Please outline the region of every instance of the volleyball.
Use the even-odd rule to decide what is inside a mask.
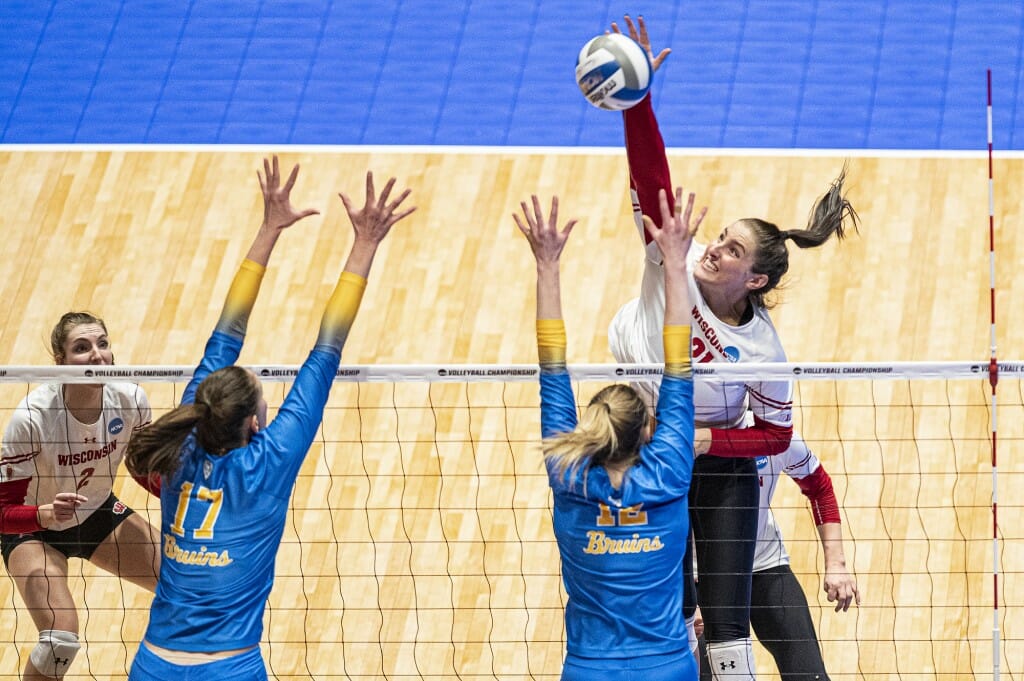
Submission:
[[[637,104],[646,94],[650,88],[652,73],[651,63],[645,50],[632,39],[622,34],[611,33],[598,36],[587,42],[579,52],[575,72],[577,84],[587,100],[596,107],[607,110],[625,110]]]

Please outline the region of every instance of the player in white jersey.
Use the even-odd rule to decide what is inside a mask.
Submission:
[[[781,455],[757,458],[760,499],[757,542],[752,579],[751,625],[759,640],[773,656],[783,681],[827,681],[828,677],[805,595],[789,564],[789,557],[770,505],[780,476],[783,472],[795,481],[809,501],[823,551],[825,568],[823,587],[830,602],[835,602],[835,612],[846,611],[854,602],[861,603],[857,582],[846,566],[838,505],[829,475],[798,433],[794,435],[788,449]],[[709,681],[712,677],[706,658],[702,658],[702,679]]]
[[[712,670],[716,678],[751,679],[755,678],[750,631],[751,576],[757,532],[758,490],[755,458],[783,453],[792,437],[791,384],[787,381],[698,383],[694,396],[696,425],[695,450],[698,455],[689,495],[691,524],[700,579],[695,600],[690,592],[686,605],[689,620],[698,601],[702,610]],[[688,282],[692,298],[693,358],[696,363],[717,361],[740,362],[785,361],[785,356],[767,311],[765,299],[788,270],[788,241],[801,248],[818,247],[833,235],[842,238],[847,218],[856,225],[856,214],[843,194],[843,172],[814,206],[806,229],[783,230],[771,222],[755,218],[740,219],[723,228],[716,240],[700,251],[695,249]],[[658,220],[658,192],[669,192],[672,185],[665,149],[649,95],[623,114],[634,214]],[[619,362],[662,362],[650,337],[650,329],[661,327],[664,311],[664,275],[660,259],[650,246],[651,239],[638,218],[637,223],[647,248],[640,300],[628,303],[616,316],[609,329],[609,344]],[[655,69],[665,60],[668,49],[654,56],[643,20],[638,30],[627,16],[630,34],[647,52]],[[744,428],[743,420],[749,409],[753,415],[753,426]]]
[[[136,384],[46,384],[34,390],[20,402],[6,428],[0,455],[0,545],[5,563],[40,633],[38,643],[29,656],[23,679],[63,678],[79,649],[77,612],[68,584],[68,558],[81,558],[153,592],[159,569],[159,535],[151,525],[116,498],[112,490],[130,435],[152,420],[147,396]],[[113,356],[103,321],[86,312],[65,313],[51,334],[51,348],[57,364],[86,365],[111,365]]]

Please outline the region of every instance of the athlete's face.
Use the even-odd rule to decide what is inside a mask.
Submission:
[[[743,222],[739,221],[727,226],[715,241],[709,244],[703,256],[696,265],[694,271],[694,278],[703,285],[719,289],[724,293],[744,297],[750,292],[759,289],[767,283],[767,275],[754,273],[752,269],[756,250],[756,240],[751,230]]]
[[[59,364],[74,365],[113,365],[113,355],[107,334],[102,325],[94,323],[86,323],[74,326],[68,334],[63,346],[63,355],[57,359]]]

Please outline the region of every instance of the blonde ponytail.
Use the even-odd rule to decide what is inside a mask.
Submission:
[[[647,407],[638,393],[629,386],[617,384],[606,387],[598,392],[584,410],[576,427],[573,431],[558,434],[545,439],[541,447],[546,457],[560,477],[564,478],[567,473],[574,482],[580,469],[584,467],[584,486],[588,469],[592,466],[626,462],[631,466],[638,458],[641,439],[648,415]]]

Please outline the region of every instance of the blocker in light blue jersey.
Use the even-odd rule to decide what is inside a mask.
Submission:
[[[639,462],[630,467],[620,489],[614,489],[603,466],[580,467],[561,476],[548,463],[549,480],[554,496],[554,531],[561,554],[563,578],[568,597],[565,616],[568,654],[572,657],[590,658],[598,669],[602,660],[613,660],[610,669],[622,669],[622,659],[682,652],[692,667],[694,661],[688,650],[686,623],[682,614],[683,560],[689,532],[687,497],[693,464],[693,379],[665,374],[657,408],[657,425],[652,440],[641,446]],[[565,368],[555,372],[541,371],[542,432],[545,437],[575,429],[577,421],[576,401]]]
[[[145,637],[131,667],[130,681],[213,679],[221,681],[265,681],[267,676],[260,653],[264,609],[274,581],[275,564],[295,480],[320,425],[346,340],[359,307],[376,250],[393,225],[414,209],[398,210],[409,191],[389,199],[395,180],[388,180],[378,197],[371,172],[366,175],[366,204],[359,209],[345,194],[340,195],[354,230],[354,240],[344,268],[323,313],[317,339],[273,421],[267,424],[267,406],[260,380],[253,372],[235,365],[243,345],[248,320],[260,288],[266,265],[282,230],[317,211],[293,209],[289,196],[299,169],[296,165],[286,181],[282,178],[276,156],[272,163],[266,159],[259,180],[264,199],[264,220],[229,289],[221,315],[180,405],[134,435],[125,456],[130,470],[160,493],[162,549],[160,576]]]
[[[160,577],[145,639],[156,645],[177,650],[202,652],[241,648],[260,643],[263,626],[264,604],[273,584],[275,559],[283,531],[291,490],[305,455],[316,434],[341,356],[332,348],[319,346],[308,357],[274,420],[263,430],[253,435],[248,445],[219,456],[205,452],[191,435],[185,443],[180,470],[161,486],[163,552]],[[192,403],[198,383],[215,370],[235,363],[243,341],[224,333],[214,332],[207,345],[205,354],[183,397],[183,404]]]

